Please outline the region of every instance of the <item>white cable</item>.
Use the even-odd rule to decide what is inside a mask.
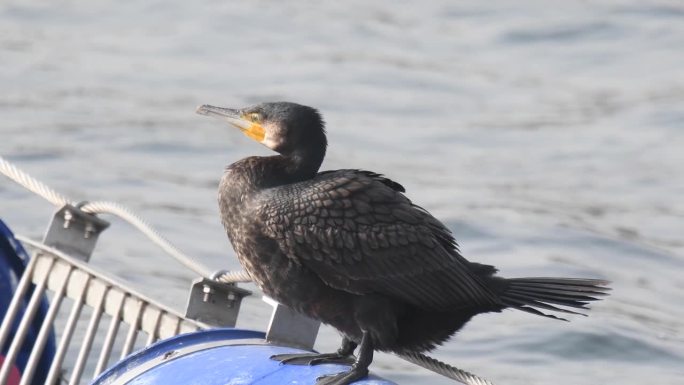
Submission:
[[[438,360],[421,353],[402,353],[397,355],[407,361],[446,377],[457,381],[467,385],[493,385],[493,383],[487,380]]]
[[[184,253],[177,247],[163,237],[159,232],[154,229],[144,220],[122,205],[111,202],[97,201],[95,202],[89,202],[80,207],[83,212],[94,214],[100,214],[104,213],[114,215],[122,219],[132,225],[165,251],[182,264],[196,273],[203,277],[208,277],[212,274],[207,268]]]
[[[254,280],[251,277],[246,271],[242,270],[243,271],[222,271],[215,273],[213,279],[220,282],[227,283],[250,282]]]
[[[11,163],[0,156],[0,172],[1,172],[13,180],[27,189],[39,195],[56,206],[62,206],[68,203],[68,200],[63,196],[39,181],[17,168]]]

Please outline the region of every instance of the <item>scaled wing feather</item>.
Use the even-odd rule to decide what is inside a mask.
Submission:
[[[315,272],[324,282],[335,288],[361,294],[377,293],[424,308],[438,311],[445,308],[453,309],[461,304],[465,306],[497,304],[497,298],[487,287],[457,250],[455,242],[448,229],[426,211],[410,202],[403,194],[402,186],[375,173],[357,170],[340,170],[333,172],[323,172],[311,180],[263,191],[259,204],[259,218],[263,223],[264,235],[276,241],[283,252],[296,262]]]

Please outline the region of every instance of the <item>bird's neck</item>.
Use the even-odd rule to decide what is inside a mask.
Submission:
[[[267,157],[252,157],[244,159],[230,167],[234,169],[240,174],[240,178],[254,189],[259,190],[303,181],[314,178],[317,173],[323,160],[325,153],[325,149],[320,153],[294,153],[290,155],[278,155]]]
[[[317,174],[325,155],[325,147],[312,150],[300,151],[296,151],[289,155],[280,155],[280,162],[283,167],[281,170],[275,170],[276,172],[280,172],[290,180],[290,183],[311,179]]]

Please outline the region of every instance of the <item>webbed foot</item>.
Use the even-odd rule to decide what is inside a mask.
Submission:
[[[316,385],[347,385],[368,375],[368,367],[359,367],[354,365],[350,371],[334,374],[322,376],[317,378]]]
[[[348,365],[352,365],[355,361],[354,357],[350,355],[343,355],[337,352],[333,353],[323,353],[321,354],[315,353],[280,354],[269,357],[274,360],[279,361],[284,364],[303,365],[315,365],[328,363]]]
[[[342,341],[341,347],[335,353],[307,353],[281,354],[270,356],[271,359],[279,361],[284,364],[305,365],[315,365],[327,363],[350,365],[354,364],[355,360],[353,356],[353,353],[357,346],[356,343],[345,337]]]

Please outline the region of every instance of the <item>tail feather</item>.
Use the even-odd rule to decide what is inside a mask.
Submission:
[[[610,289],[604,287],[597,287],[575,286],[567,286],[563,287],[558,285],[544,285],[544,286],[533,284],[528,284],[525,286],[525,290],[530,291],[542,292],[549,293],[574,296],[593,295],[600,295],[604,293]]]
[[[543,313],[540,309],[572,314],[587,315],[582,313],[562,308],[566,307],[580,309],[587,309],[588,302],[599,300],[601,296],[607,295],[609,281],[593,279],[555,278],[546,278],[535,277],[531,278],[525,278],[505,279],[506,285],[501,297],[503,304],[509,307],[537,315],[560,320],[568,320],[549,314]]]
[[[543,299],[549,301],[559,301],[554,303],[562,305],[568,302],[575,302],[583,305],[590,301],[595,300],[595,298],[590,296],[584,296],[564,294],[558,294],[540,291],[525,290],[521,289],[514,292],[522,294],[539,299]],[[599,293],[601,294],[596,295],[603,295],[603,293]]]
[[[554,302],[543,299],[536,299],[532,297],[520,295],[509,293],[508,295],[510,301],[515,301],[522,305],[529,305],[540,308],[571,314],[585,315],[585,314],[566,309],[559,307],[551,305],[551,303],[564,306],[568,306],[568,305],[559,301]],[[582,304],[578,304],[571,307],[575,308],[584,309],[589,309]]]

